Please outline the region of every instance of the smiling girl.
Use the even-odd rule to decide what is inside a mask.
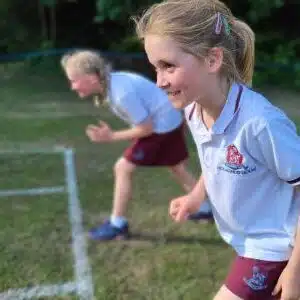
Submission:
[[[254,62],[254,33],[246,23],[236,18],[225,4],[217,0],[169,0],[151,6],[140,19],[136,19],[138,37],[143,40],[147,56],[157,72],[157,85],[167,92],[170,102],[178,109],[184,109],[187,121],[195,141],[202,169],[202,174],[195,188],[186,195],[171,201],[170,214],[175,221],[185,221],[187,215],[195,211],[208,195],[211,201],[214,218],[222,238],[233,247],[237,254],[223,285],[215,296],[214,300],[263,300],[278,299],[275,295],[282,289],[281,299],[300,299],[300,233],[294,243],[300,208],[300,194],[295,190],[300,184],[300,140],[295,126],[282,111],[275,107],[263,96],[249,88],[252,81]]]

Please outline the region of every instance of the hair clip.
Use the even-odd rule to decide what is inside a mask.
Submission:
[[[221,32],[222,26],[222,22],[221,13],[218,12],[217,15],[217,21],[215,27],[215,32],[218,36]]]
[[[227,20],[227,19],[223,14],[222,17],[222,21],[224,25],[225,32],[227,36],[230,35],[231,31],[231,26]]]
[[[217,19],[215,27],[215,33],[218,35],[220,35],[222,30],[222,26],[224,25],[225,34],[228,36],[231,32],[231,26],[227,20],[226,16],[225,16],[219,12],[217,14]]]

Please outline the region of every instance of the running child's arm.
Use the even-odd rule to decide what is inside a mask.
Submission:
[[[204,182],[204,178],[202,174],[201,175],[197,183],[194,187],[193,190],[187,195],[191,198],[196,200],[194,201],[198,201],[199,207],[198,205],[198,209],[202,203],[207,199],[207,194]]]
[[[153,126],[151,120],[148,120],[144,122],[134,126],[134,127],[127,129],[115,131],[112,134],[112,141],[117,141],[128,140],[145,137],[150,135],[153,131]]]
[[[300,274],[300,217],[299,220],[297,228],[295,243],[294,248],[292,252],[291,259],[290,257],[289,263],[291,266],[297,268],[299,271],[299,276]]]
[[[102,121],[99,122],[99,125],[88,125],[86,129],[86,133],[89,138],[92,142],[112,142],[117,141],[134,139],[149,136],[153,131],[152,123],[149,119],[129,129],[114,131],[111,128],[108,124]]]
[[[296,239],[292,253],[292,254],[286,267],[283,271],[273,291],[272,295],[278,295],[281,291],[281,295],[280,299],[289,299],[293,300],[300,299],[300,283],[299,285],[300,279],[300,225],[298,222],[296,237]]]
[[[297,192],[299,191],[300,179],[300,162],[299,158],[300,148],[300,140],[295,125],[288,119],[284,117],[280,117],[264,123],[263,126],[257,135],[257,140],[258,144],[256,150],[262,158],[261,162],[267,165],[269,169],[281,179],[295,188]],[[274,295],[281,293],[280,299],[300,299],[300,232],[299,221],[298,223],[296,236],[292,253],[288,263],[286,267],[283,271],[279,279],[273,292]],[[294,201],[298,201],[297,196]]]
[[[187,220],[187,219],[189,215],[197,212],[202,204],[207,198],[207,193],[205,187],[204,179],[203,175],[201,175],[197,183],[192,191],[188,194],[184,196],[174,199],[170,202],[169,212],[172,218],[177,222],[181,222]]]

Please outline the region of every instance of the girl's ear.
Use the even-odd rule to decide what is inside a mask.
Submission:
[[[101,84],[99,77],[97,74],[91,74],[90,77],[90,82],[94,84],[99,83],[100,82]]]
[[[218,47],[215,47],[210,49],[207,56],[205,60],[208,72],[211,73],[215,73],[219,72],[222,66],[223,62],[223,49]]]

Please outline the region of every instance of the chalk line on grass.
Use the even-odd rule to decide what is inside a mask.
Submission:
[[[62,296],[67,295],[71,293],[76,293],[77,288],[77,284],[74,282],[68,282],[66,283],[50,285],[40,285],[28,288],[12,289],[10,289],[4,292],[0,293],[0,299],[3,300],[19,300],[45,297]]]
[[[74,266],[77,285],[77,292],[81,300],[94,300],[94,292],[92,276],[91,269],[88,261],[86,236],[85,235],[82,224],[82,212],[78,195],[78,188],[75,168],[74,163],[74,151],[71,149],[66,149],[64,153],[65,160],[65,164],[66,182],[69,199],[68,203],[69,207],[69,219],[71,224],[72,234],[72,246],[75,262]]]
[[[66,190],[64,186],[59,186],[55,187],[44,187],[38,188],[22,189],[2,190],[0,190],[0,197],[22,196],[28,196],[45,195],[61,193],[64,193]]]

